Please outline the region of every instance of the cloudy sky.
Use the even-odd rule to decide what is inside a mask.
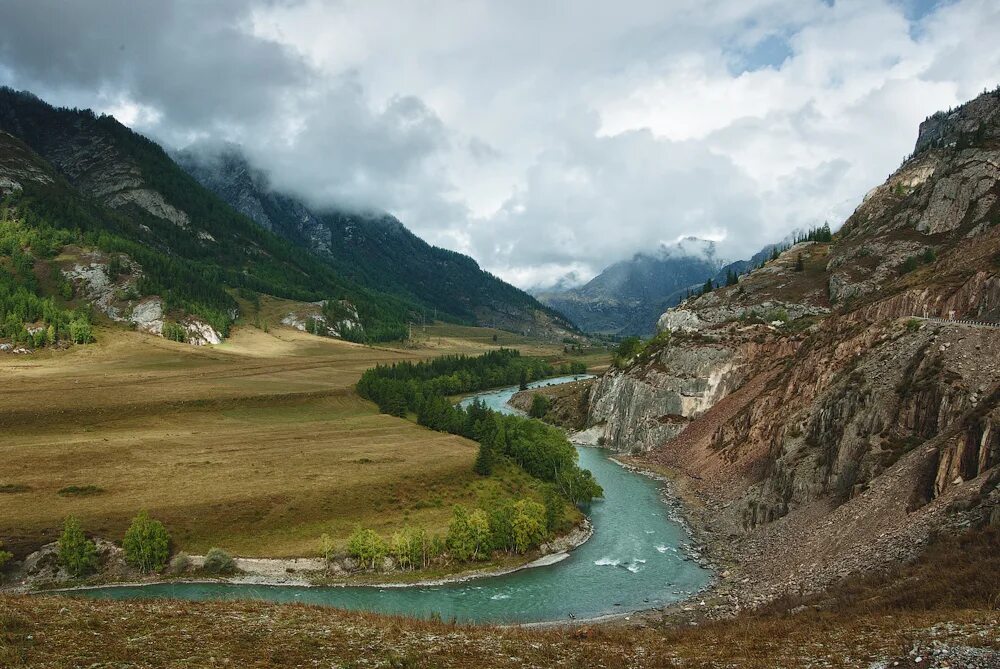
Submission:
[[[994,0],[623,0],[304,0],[300,1],[102,0],[75,2],[5,0],[0,25],[0,83],[32,91],[53,103],[105,111],[174,149],[202,140],[238,142],[277,184],[318,203],[387,209],[431,243],[469,253],[485,267],[522,287],[550,283],[572,271],[586,279],[609,263],[688,235],[717,239],[723,256],[741,258],[794,229],[828,221],[838,226],[869,188],[881,183],[911,149],[921,119],[1000,84],[1000,4]]]

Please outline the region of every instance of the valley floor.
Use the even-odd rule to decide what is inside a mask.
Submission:
[[[140,508],[166,523],[177,549],[200,555],[215,545],[245,557],[290,557],[316,555],[322,532],[342,543],[358,523],[386,534],[407,524],[435,531],[446,528],[454,502],[472,503],[491,486],[519,487],[523,480],[483,480],[471,471],[477,445],[466,439],[425,429],[409,421],[384,415],[352,391],[362,371],[377,364],[454,353],[477,354],[503,343],[536,354],[560,354],[561,346],[538,344],[508,334],[495,344],[490,330],[428,327],[414,348],[366,347],[280,328],[266,333],[251,327],[240,328],[221,346],[197,348],[134,332],[110,329],[99,332],[99,344],[28,356],[1,356],[0,419],[0,503],[4,509],[0,537],[18,558],[55,539],[65,515],[77,515],[88,533],[117,540]]]

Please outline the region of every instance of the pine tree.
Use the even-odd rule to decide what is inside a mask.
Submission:
[[[708,279],[705,283],[702,289],[702,294],[710,293],[713,289],[713,284],[711,279]]]
[[[494,462],[493,445],[483,441],[480,445],[478,454],[474,466],[474,472],[482,476],[488,476],[492,474],[494,466]]]

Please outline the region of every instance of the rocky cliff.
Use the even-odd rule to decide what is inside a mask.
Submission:
[[[1000,402],[1000,297],[1000,90],[985,94],[953,112],[933,116],[922,125],[914,154],[884,183],[871,191],[830,243],[799,243],[734,285],[686,301],[659,318],[660,334],[635,358],[605,375],[591,391],[589,421],[612,449],[642,454],[638,461],[678,473],[681,488],[699,500],[701,518],[742,584],[728,588],[730,598],[745,605],[791,591],[817,589],[847,574],[911,556],[937,530],[999,521],[1000,441],[997,432]]]

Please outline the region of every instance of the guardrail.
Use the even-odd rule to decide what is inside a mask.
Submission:
[[[909,318],[945,324],[963,325],[977,327],[996,328],[1000,328],[1000,323],[985,321],[980,321],[965,319],[950,319],[939,317],[933,317],[913,316]]]

